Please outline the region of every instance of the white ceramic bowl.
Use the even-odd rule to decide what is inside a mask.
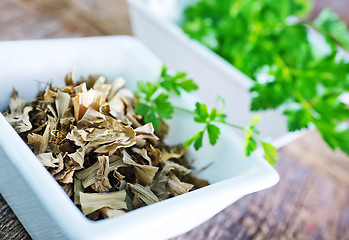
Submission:
[[[6,200],[33,239],[165,239],[186,232],[214,215],[244,195],[270,187],[277,183],[279,177],[275,170],[263,159],[256,155],[246,158],[243,153],[243,142],[232,130],[222,126],[221,140],[214,148],[206,144],[200,152],[189,151],[190,158],[195,159],[194,167],[199,168],[210,162],[215,163],[199,176],[212,182],[210,186],[136,210],[115,218],[94,222],[87,219],[72,202],[0,113],[0,192]],[[34,98],[38,90],[38,82],[48,83],[52,76],[56,77],[55,84],[63,85],[63,78],[73,65],[77,66],[76,76],[86,76],[92,73],[105,74],[110,80],[120,75],[126,79],[129,88],[134,89],[137,80],[153,80],[160,72],[162,62],[134,38],[123,36],[119,37],[104,37],[73,39],[0,42],[0,84],[0,110],[5,110],[9,102],[9,98],[12,88],[16,88],[20,95],[28,100]],[[169,122],[171,130],[167,139],[168,143],[173,144],[181,142],[195,132],[195,125],[187,116],[177,114],[173,120]],[[192,107],[196,99],[191,94],[175,100]]]

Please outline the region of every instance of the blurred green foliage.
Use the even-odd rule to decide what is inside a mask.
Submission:
[[[312,126],[317,128],[331,148],[339,148],[349,155],[349,128],[347,122],[349,118],[349,107],[342,101],[344,94],[348,94],[349,84],[349,62],[338,57],[337,44],[347,49],[349,45],[349,34],[345,25],[330,9],[324,9],[314,21],[308,21],[307,18],[312,9],[312,2],[308,0],[285,0],[281,1],[269,0],[201,0],[185,9],[182,28],[190,37],[197,40],[221,56],[254,80],[254,86],[250,89],[252,98],[251,109],[255,111],[268,109],[281,108],[287,117],[289,132]],[[320,46],[311,43],[308,30],[310,26],[314,28],[322,34],[328,45]]]

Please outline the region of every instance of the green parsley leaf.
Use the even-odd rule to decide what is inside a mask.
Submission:
[[[151,107],[144,103],[138,103],[135,109],[135,111],[136,113],[141,115],[145,115],[149,112],[151,111]]]
[[[184,142],[183,147],[186,148],[188,147],[194,143],[194,147],[197,151],[198,150],[202,147],[203,137],[204,133],[206,128],[203,129],[199,131],[199,132],[195,134],[186,141]]]
[[[207,126],[207,130],[210,144],[213,145],[215,145],[216,144],[218,139],[219,139],[220,131],[219,127],[216,126],[212,124],[208,124]]]
[[[260,141],[260,142],[262,146],[264,151],[265,157],[269,163],[273,166],[277,163],[278,153],[277,155],[276,147],[275,147],[272,145],[263,141]]]
[[[253,136],[254,132],[258,134],[258,130],[256,129],[256,125],[260,120],[260,115],[253,115],[248,128],[246,129],[245,142],[245,152],[246,156],[250,156],[252,152],[256,150],[257,146],[257,142]]]
[[[196,122],[203,123],[205,123],[207,121],[208,115],[208,111],[207,106],[206,104],[202,104],[198,102],[196,104],[196,108],[194,112],[195,112],[196,116],[195,118],[194,118]]]
[[[252,136],[253,130],[251,129],[246,132],[245,141],[245,152],[246,156],[250,156],[252,152],[256,150],[257,146],[257,142],[256,141]]]
[[[160,79],[160,86],[165,89],[169,92],[173,92],[177,94],[178,95],[180,95],[180,90],[183,90],[187,92],[190,92],[198,89],[198,87],[192,79],[187,78],[187,74],[182,72],[178,72],[174,75],[172,75],[168,74],[167,69],[165,66],[163,66]]]
[[[330,9],[326,8],[321,11],[321,12],[318,17],[314,20],[314,26],[323,33],[326,38],[328,43],[335,47],[336,42],[337,43],[341,44],[344,48],[349,48],[349,32],[348,32],[346,24],[340,20],[338,16]]]

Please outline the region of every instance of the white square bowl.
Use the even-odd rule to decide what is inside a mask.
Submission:
[[[0,192],[17,216],[33,239],[133,239],[166,239],[188,231],[214,215],[244,195],[270,187],[278,182],[279,177],[276,171],[262,158],[255,154],[247,159],[243,152],[243,142],[232,130],[222,126],[221,140],[213,148],[206,142],[204,148],[198,152],[189,149],[189,158],[195,159],[194,168],[199,168],[213,161],[212,166],[198,176],[210,181],[211,185],[152,205],[141,208],[112,219],[107,219],[94,222],[87,219],[73,203],[0,113]],[[134,38],[123,36],[117,37],[103,37],[51,40],[0,42],[0,84],[0,110],[6,110],[13,87],[27,100],[34,98],[39,90],[38,82],[48,83],[52,76],[56,77],[54,84],[63,86],[65,74],[70,71],[73,65],[77,66],[76,76],[86,76],[92,73],[100,73],[111,79],[120,76],[125,77],[129,88],[134,89],[137,80],[152,80],[160,73],[162,62]],[[195,124],[185,115],[176,114],[170,125],[170,132],[166,142],[173,144],[182,142],[195,132]],[[192,106],[196,99],[191,95],[185,95],[176,101],[180,104]]]

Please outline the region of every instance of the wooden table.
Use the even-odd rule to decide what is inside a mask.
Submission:
[[[191,231],[174,239],[178,240],[191,239],[223,240],[236,239],[349,239],[349,158],[341,153],[334,153],[328,149],[316,132],[309,132],[298,139],[279,150],[280,160],[276,168],[280,175],[280,182],[273,188],[246,196],[221,212],[205,223]],[[62,18],[57,15],[42,15],[33,10],[33,0],[21,0],[21,5],[10,0],[0,0],[0,40],[72,37],[91,35],[104,35],[106,30],[99,27],[87,26],[90,24],[74,24],[74,18],[70,16]],[[31,239],[2,197],[0,195],[0,239]],[[124,11],[121,17],[124,22],[120,31],[116,29],[115,33],[130,33],[128,20],[124,17],[128,14]],[[52,13],[52,9],[45,9]],[[38,10],[43,13],[43,8]]]

